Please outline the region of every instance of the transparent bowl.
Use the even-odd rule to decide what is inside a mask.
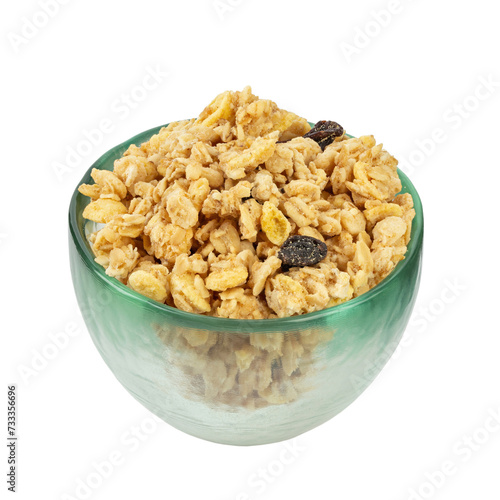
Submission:
[[[189,434],[214,442],[236,445],[255,445],[289,439],[322,424],[343,410],[363,392],[379,373],[394,351],[408,323],[415,301],[420,280],[423,237],[423,212],[418,194],[405,174],[399,171],[404,192],[412,194],[416,213],[406,257],[385,280],[363,295],[329,309],[290,318],[259,320],[240,320],[210,317],[185,312],[156,302],[131,290],[117,280],[106,275],[104,269],[94,261],[87,234],[96,228],[81,215],[89,200],[75,190],[69,209],[69,247],[72,278],[78,302],[88,329],[99,352],[115,376],[134,398],[167,423]],[[120,157],[130,145],[143,143],[162,127],[157,127],[136,136],[109,151],[94,163],[79,183],[91,183],[91,168],[112,170],[114,160]]]

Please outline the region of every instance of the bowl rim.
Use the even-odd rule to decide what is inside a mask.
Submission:
[[[104,268],[96,263],[86,240],[79,229],[76,209],[77,205],[77,198],[84,197],[77,189],[81,184],[91,180],[90,175],[93,168],[102,168],[102,164],[112,157],[120,158],[123,153],[117,153],[132,144],[142,143],[168,125],[164,124],[141,132],[110,149],[98,158],[89,168],[78,183],[72,195],[69,207],[69,231],[74,244],[81,258],[88,268],[109,288],[135,302],[144,308],[168,315],[174,315],[190,324],[202,321],[204,329],[221,329],[222,324],[226,325],[229,330],[245,330],[251,325],[252,329],[263,329],[275,326],[296,326],[309,321],[332,316],[353,308],[373,298],[383,291],[405,269],[422,247],[423,239],[424,219],[421,199],[415,187],[406,174],[398,168],[398,174],[402,183],[402,191],[408,192],[412,195],[415,213],[412,225],[411,237],[404,259],[399,262],[390,274],[374,287],[362,295],[332,307],[300,315],[281,318],[255,319],[241,319],[223,318],[188,312],[153,300],[131,289],[116,279],[107,275]]]

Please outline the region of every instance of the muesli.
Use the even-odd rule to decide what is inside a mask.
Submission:
[[[305,119],[281,109],[273,101],[257,98],[248,86],[240,92],[227,91],[218,96],[194,119],[171,123],[141,145],[131,145],[110,171],[94,169],[91,174],[95,184],[80,186],[79,191],[92,199],[82,216],[105,226],[90,236],[96,261],[105,268],[107,274],[153,300],[190,312],[226,318],[261,319],[298,315],[328,308],[363,294],[384,279],[404,257],[410,237],[412,220],[415,214],[411,194],[397,194],[401,189],[396,160],[371,136],[349,137],[340,125],[331,121],[320,121],[312,128]]]

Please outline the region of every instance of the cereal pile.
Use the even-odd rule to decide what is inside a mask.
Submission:
[[[140,146],[131,145],[121,158],[115,161],[113,171],[92,170],[93,185],[81,185],[79,191],[92,199],[82,216],[105,226],[90,236],[96,262],[106,268],[106,273],[149,298],[189,312],[228,318],[255,319],[291,316],[324,309],[361,295],[381,281],[404,256],[409,241],[414,210],[411,194],[398,194],[402,186],[397,173],[397,160],[375,142],[373,135],[350,139],[339,124],[321,121],[312,129],[305,119],[278,108],[274,102],[257,98],[247,86],[242,92],[223,92],[195,119],[171,123]]]
[[[299,332],[289,333],[250,333],[246,334],[214,332],[158,325],[156,329],[159,337],[167,348],[165,352],[167,362],[165,366],[172,380],[179,380],[183,383],[176,384],[187,398],[202,401],[211,405],[227,405],[234,408],[256,409],[272,405],[290,404],[318,384],[314,375],[321,370],[322,350],[333,337],[333,330],[303,329]]]

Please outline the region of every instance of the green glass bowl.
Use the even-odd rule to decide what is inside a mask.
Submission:
[[[329,309],[290,318],[259,320],[240,320],[210,317],[185,312],[153,301],[131,290],[117,280],[106,275],[104,269],[95,262],[86,235],[96,228],[81,215],[89,200],[75,190],[69,209],[69,247],[72,278],[79,306],[94,343],[103,358],[120,383],[142,404],[169,424],[189,434],[215,442],[237,445],[264,444],[292,438],[327,421],[352,403],[376,377],[396,348],[409,320],[416,298],[420,279],[423,241],[423,216],[421,202],[416,190],[404,173],[399,171],[404,192],[412,194],[416,213],[406,257],[384,281],[363,295]],[[114,161],[124,153],[130,144],[139,144],[147,140],[162,127],[157,127],[140,134],[108,151],[92,165],[79,183],[92,183],[90,173],[93,168],[112,170]]]

